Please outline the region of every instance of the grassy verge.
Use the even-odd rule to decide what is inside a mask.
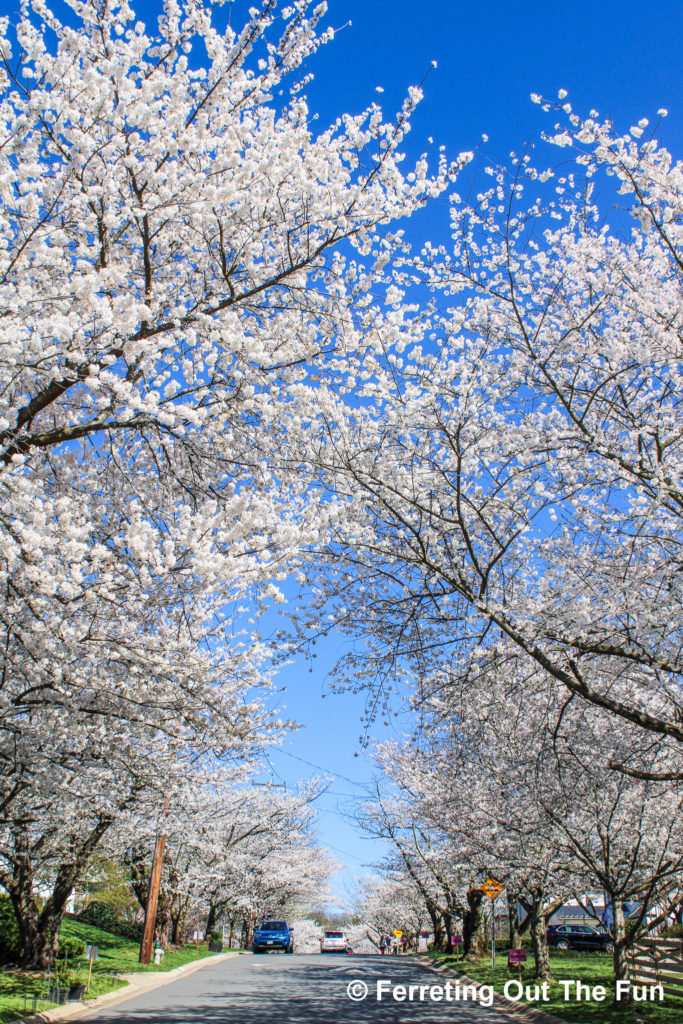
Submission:
[[[551,966],[554,982],[548,989],[549,1000],[519,999],[572,1024],[635,1024],[638,1020],[649,1024],[681,1024],[683,1020],[683,998],[665,996],[662,1002],[641,1002],[630,1005],[623,1003],[615,1004],[611,958],[606,955],[551,951]],[[460,957],[433,953],[434,960],[447,963],[455,969],[461,971],[474,981],[493,986],[497,994],[502,994],[505,982],[518,975],[508,972],[506,955],[498,960],[494,971],[489,961],[463,962]],[[603,986],[608,994],[605,1001],[576,1001],[573,996],[575,989],[571,987],[569,1001],[564,999],[564,989],[557,982],[574,980],[590,986]],[[530,955],[530,963],[525,967],[522,984],[531,986],[529,994],[533,995],[533,960]]]
[[[166,972],[183,965],[215,954],[209,953],[207,944],[199,944],[198,957],[196,946],[190,945],[167,952],[159,965],[142,965],[138,964],[139,944],[128,939],[120,938],[98,928],[65,918],[60,935],[76,938],[98,947],[99,959],[93,963],[92,977],[88,998],[93,998],[126,985],[117,975],[141,972]],[[14,971],[0,972],[0,1024],[6,1024],[32,1012],[34,997],[41,998],[44,988],[44,977],[43,973]],[[79,978],[84,984],[87,979],[87,963],[68,965],[78,970]],[[57,1004],[41,1001],[38,1008],[42,1011]]]
[[[85,942],[97,946],[99,958],[93,965],[93,974],[121,974],[143,972],[164,972],[205,957],[215,955],[208,952],[208,944],[200,943],[198,956],[194,944],[166,952],[160,965],[142,965],[138,963],[139,943],[115,936],[98,928],[65,918],[60,935],[78,938]]]

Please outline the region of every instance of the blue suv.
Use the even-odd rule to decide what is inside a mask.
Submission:
[[[289,954],[293,953],[293,933],[286,921],[278,920],[264,920],[259,927],[254,930],[252,942],[252,952],[257,953],[267,952],[272,949],[280,949]]]

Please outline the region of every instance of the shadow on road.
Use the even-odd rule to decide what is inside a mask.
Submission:
[[[377,978],[390,978],[393,984],[443,984],[442,979],[408,959],[375,956],[327,957],[302,955],[293,957],[249,957],[201,971],[177,983],[136,998],[129,1003],[103,1010],[87,1018],[100,1024],[265,1024],[328,1024],[378,1024],[418,1020],[423,1024],[454,1021],[463,1024],[495,1024],[510,1019],[498,1011],[470,1002],[444,1004],[430,1001],[398,1002],[385,998],[379,1003],[376,998]],[[354,1002],[347,994],[347,986],[354,980],[365,981],[369,990],[366,1000]]]

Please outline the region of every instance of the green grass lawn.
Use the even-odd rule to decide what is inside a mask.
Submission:
[[[116,975],[143,972],[164,972],[215,954],[209,953],[207,944],[200,943],[198,957],[195,944],[167,952],[159,965],[142,965],[138,963],[139,944],[128,939],[120,938],[93,926],[83,924],[70,918],[65,918],[59,935],[78,938],[87,943],[98,947],[99,959],[93,963],[92,977],[88,999],[127,985],[125,981],[118,979]],[[0,972],[0,1024],[6,1024],[32,1012],[33,996],[41,997],[44,985],[44,974],[14,971]],[[87,962],[69,965],[79,969],[80,980],[87,981]],[[42,1001],[38,1008],[42,1011],[56,1004]]]
[[[32,1013],[34,996],[40,1000],[37,1010],[40,1012],[57,1004],[42,1000],[44,989],[44,977],[43,973],[8,971],[0,973],[0,1024],[14,1020]],[[89,996],[93,998],[115,989],[126,986],[127,982],[102,974],[97,974],[93,971]],[[88,975],[84,972],[84,982]]]
[[[164,956],[160,965],[142,965],[138,963],[139,944],[128,939],[120,938],[93,926],[83,924],[70,918],[65,917],[60,934],[65,936],[76,937],[87,943],[98,946],[99,960],[93,964],[93,973],[123,974],[137,972],[161,972],[168,971],[197,959],[196,948],[194,944],[168,952]],[[200,943],[198,959],[215,955],[208,952],[208,944]]]
[[[683,999],[665,995],[663,1002],[642,1002],[630,1006],[624,1003],[615,1004],[611,957],[609,955],[551,951],[551,966],[554,983],[549,988],[549,1001],[534,1002],[523,998],[519,999],[572,1024],[633,1024],[637,1021],[643,1021],[647,1024],[683,1024]],[[435,960],[447,963],[455,969],[461,971],[474,981],[493,985],[496,992],[502,995],[505,982],[518,974],[511,975],[508,970],[506,955],[498,956],[495,971],[491,966],[490,959],[477,962],[463,962],[460,957],[443,954],[433,954]],[[556,982],[574,979],[590,986],[601,985],[607,990],[606,1002],[564,1000],[564,989]],[[533,956],[529,952],[529,961],[523,973],[523,984],[535,985],[533,977]]]

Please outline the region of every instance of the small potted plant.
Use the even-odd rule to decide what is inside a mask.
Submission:
[[[63,1003],[67,1000],[67,995],[70,983],[70,971],[66,962],[58,960],[55,964],[53,971],[52,970],[51,1000],[57,1003]]]
[[[85,991],[85,981],[80,971],[73,973],[71,976],[67,996],[67,1001],[81,1001]]]
[[[223,947],[222,934],[220,931],[213,931],[210,933],[209,950],[211,952],[221,952]]]

